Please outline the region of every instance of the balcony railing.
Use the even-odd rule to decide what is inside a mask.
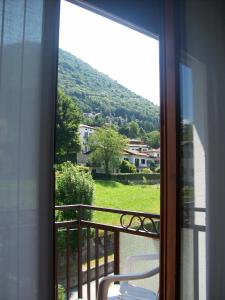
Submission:
[[[71,299],[72,291],[77,289],[77,298],[82,298],[85,289],[85,297],[89,300],[93,299],[97,294],[99,279],[111,273],[118,274],[120,271],[120,237],[121,233],[149,238],[156,240],[160,239],[159,226],[160,216],[156,214],[138,212],[84,205],[67,205],[55,207],[57,211],[74,211],[76,216],[75,219],[61,222],[55,222],[55,237],[56,243],[55,260],[55,299],[59,299],[59,286],[63,286],[67,300]],[[85,220],[84,216],[88,213],[90,215],[97,212],[101,212],[105,214],[114,214],[118,215],[118,225],[97,223],[89,220]],[[92,287],[95,281],[95,293],[94,297]],[[75,241],[72,244],[71,240]],[[62,245],[60,247],[60,240]]]

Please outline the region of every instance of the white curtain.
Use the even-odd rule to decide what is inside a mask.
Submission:
[[[59,1],[35,0],[0,0],[0,300],[28,299],[37,300],[48,300],[53,299],[53,203],[53,180],[52,180],[54,117],[57,63],[57,29]]]

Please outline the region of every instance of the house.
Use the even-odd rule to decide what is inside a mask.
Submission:
[[[90,135],[92,135],[94,131],[96,128],[97,127],[87,126],[89,125],[80,124],[78,129],[81,142],[81,152],[84,153],[85,153],[91,150],[90,149],[88,146],[88,142]]]
[[[150,147],[141,140],[139,139],[129,139],[129,145],[128,143],[129,150],[132,150],[140,152],[148,152],[150,148],[148,148]]]
[[[143,169],[146,168],[150,168],[151,162],[151,160],[148,154],[147,153],[143,153],[138,151],[128,149],[124,149],[124,152],[122,156],[121,155],[121,160],[125,160],[128,161],[134,165],[136,166],[137,172],[139,172]]]
[[[149,154],[150,148],[140,140],[129,139],[128,147],[124,151],[123,155],[121,155],[120,160],[126,160],[133,164],[136,168],[138,173],[145,168],[150,168],[151,161],[157,161],[159,164],[159,157],[160,149],[152,151],[152,156]],[[90,160],[90,153],[91,155],[90,149],[88,146],[88,142],[89,138],[94,132],[98,128],[82,124],[79,127],[79,132],[81,143],[81,151],[77,155],[77,163],[84,166],[88,166],[96,172],[99,173],[104,173],[104,167],[100,164],[94,167]],[[119,170],[116,171],[119,172]]]
[[[159,165],[160,163],[160,148],[156,149],[149,149],[148,152],[149,156],[154,162],[154,163]]]

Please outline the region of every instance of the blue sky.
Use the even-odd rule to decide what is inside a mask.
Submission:
[[[108,75],[112,78],[136,93],[150,100],[159,106],[159,44],[157,40],[143,34],[127,27],[63,0],[61,2],[60,28],[59,47],[70,52],[100,71]]]

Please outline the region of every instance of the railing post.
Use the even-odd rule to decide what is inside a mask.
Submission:
[[[67,277],[66,284],[66,299],[69,300],[70,298],[70,248],[69,231],[69,227],[67,227],[66,230],[66,279]]]
[[[56,225],[55,228],[55,254],[54,252],[55,258],[55,266],[54,270],[55,276],[55,300],[58,300],[58,243],[57,239],[58,235],[57,236],[58,231]]]
[[[78,298],[82,298],[82,287],[83,283],[82,268],[82,234],[81,217],[81,208],[79,205],[77,211],[78,229],[78,246],[77,250],[78,260]]]
[[[97,227],[95,230],[95,275],[96,279],[95,277],[96,287],[96,298],[97,296],[99,281],[99,231]]]
[[[119,233],[120,235],[119,231],[114,231],[114,274],[119,274],[120,272],[120,246]]]
[[[63,206],[57,206],[55,210],[60,210],[64,211],[69,210],[77,210],[76,220],[56,222],[55,226],[55,237],[56,241],[55,256],[56,262],[55,267],[56,285],[55,296],[57,300],[57,234],[58,228],[62,228],[67,229],[67,299],[70,295],[70,275],[71,277],[69,266],[70,259],[69,238],[74,231],[74,229],[77,229],[76,253],[77,253],[77,274],[78,298],[82,298],[83,290],[83,282],[84,282],[82,266],[83,261],[82,257],[83,243],[83,229],[87,227],[87,298],[90,300],[91,296],[91,260],[94,250],[95,252],[95,263],[96,287],[98,287],[98,278],[103,275],[98,269],[100,256],[104,255],[104,275],[107,275],[112,270],[108,270],[109,261],[109,256],[111,253],[111,246],[109,250],[108,232],[113,232],[113,237],[114,269],[114,274],[120,274],[120,232],[129,234],[136,235],[158,239],[160,238],[160,234],[156,229],[155,223],[153,228],[147,228],[145,223],[149,223],[153,224],[155,221],[160,219],[159,215],[155,214],[120,210],[118,209],[105,208],[85,205],[65,205]],[[120,220],[120,226],[116,225],[103,224],[91,221],[83,220],[83,209],[119,214],[121,215]],[[99,233],[100,229],[104,231],[104,254],[102,254],[101,249],[99,249],[99,239],[100,241]],[[92,245],[90,243],[92,235],[90,231],[95,228],[95,249],[91,249]],[[134,227],[132,223],[135,217],[136,217],[140,220],[141,224],[138,228]],[[128,223],[130,224],[125,224],[125,216],[130,216],[131,219]],[[72,233],[69,235],[70,228]]]
[[[104,276],[107,276],[108,274],[108,232],[105,228],[104,233]]]

